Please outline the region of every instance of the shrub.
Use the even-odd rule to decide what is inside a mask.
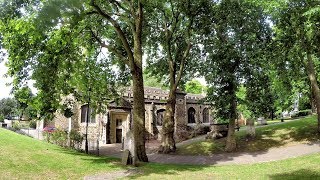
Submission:
[[[306,110],[302,110],[298,112],[299,116],[305,116],[313,114],[312,113],[312,111],[308,109]]]
[[[312,113],[312,111],[310,110],[303,110],[299,111],[290,117],[295,118],[303,116],[311,115]]]
[[[80,149],[83,141],[83,137],[79,131],[75,130],[72,129],[69,135],[70,141],[70,146],[71,148]]]
[[[4,118],[5,119],[3,115],[1,113],[0,116],[0,122],[4,122]]]
[[[37,120],[31,120],[29,123],[29,127],[35,129],[37,124],[36,121]]]
[[[42,130],[42,134],[44,138],[47,142],[51,142],[50,141],[51,132],[43,131]]]
[[[216,123],[219,124],[227,123],[230,121],[228,119],[218,118],[216,118]]]
[[[67,132],[61,129],[57,129],[53,132],[52,132],[50,136],[51,136],[50,139],[53,143],[63,147],[67,147],[68,136]]]
[[[18,122],[13,122],[12,125],[13,130],[16,131],[20,130],[21,128],[21,124]]]

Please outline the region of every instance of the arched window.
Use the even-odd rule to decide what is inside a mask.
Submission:
[[[195,109],[192,107],[191,106],[188,110],[188,123],[195,123]]]
[[[89,117],[90,115],[88,123],[95,123],[95,116],[94,111],[91,107],[89,110],[88,105],[84,105],[82,106],[81,107],[81,123],[83,123],[87,122],[87,119],[88,115],[87,117],[88,112],[90,112]]]
[[[209,123],[209,112],[208,108],[204,108],[203,111],[203,123]]]
[[[157,110],[157,121],[156,122],[157,126],[162,126],[163,121],[165,113],[165,109],[159,109],[161,110]]]

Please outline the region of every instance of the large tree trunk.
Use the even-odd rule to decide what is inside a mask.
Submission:
[[[175,120],[174,118],[175,114],[176,96],[176,89],[171,88],[169,93],[169,97],[167,102],[165,115],[163,124],[162,129],[162,144],[159,149],[159,153],[166,153],[175,152],[176,149],[174,137],[174,130]]]
[[[320,134],[320,92],[319,87],[317,82],[317,78],[316,74],[313,60],[310,53],[308,53],[307,56],[307,73],[310,81],[312,92],[314,98],[317,111],[318,118],[318,131]]]
[[[237,117],[236,111],[237,113],[236,106],[236,97],[234,88],[230,88],[232,89],[231,92],[233,98],[231,103],[230,116],[231,116],[229,122],[228,133],[226,145],[225,149],[227,152],[231,152],[235,150],[236,148],[235,130],[235,121]]]
[[[311,107],[311,111],[312,113],[316,113],[317,108],[316,107],[315,98],[313,96],[312,88],[311,88],[310,103]]]
[[[131,62],[131,71],[133,83],[133,127],[134,143],[134,147],[133,164],[136,165],[137,160],[144,162],[148,162],[148,158],[146,154],[145,143],[145,132],[146,134],[145,125],[145,119],[144,86],[143,82],[142,63],[142,40],[141,42],[142,28],[143,14],[141,2],[139,2],[138,7],[138,15],[135,20],[135,24],[134,39],[134,54],[133,52],[134,58]]]
[[[134,72],[132,79],[133,79],[133,123],[134,145],[134,152],[133,159],[134,157],[133,163],[137,162],[137,160],[144,162],[148,162],[148,158],[146,154],[145,143],[145,117],[144,96],[144,91],[143,82],[142,69],[137,68]]]
[[[96,4],[94,0],[90,0],[90,4],[96,11],[96,13],[100,14],[104,18],[112,25],[120,40],[126,53],[126,56],[123,56],[122,51],[120,53],[111,46],[105,44],[102,40],[95,36],[94,32],[92,30],[91,32],[95,39],[99,42],[102,47],[106,47],[109,50],[114,53],[127,64],[130,68],[133,83],[132,87],[133,91],[133,128],[134,144],[133,142],[134,149],[132,153],[133,157],[133,165],[138,161],[148,162],[145,147],[145,118],[144,95],[144,91],[142,69],[142,35],[143,11],[143,6],[140,0],[134,2],[130,2],[129,12],[126,16],[130,22],[126,21],[128,20],[123,21],[116,19],[115,20],[113,16],[106,13]],[[121,25],[123,22],[131,27],[131,32],[133,36],[133,52],[131,41],[128,41],[128,37],[127,32],[123,32]],[[114,3],[115,6],[121,7],[120,3]]]

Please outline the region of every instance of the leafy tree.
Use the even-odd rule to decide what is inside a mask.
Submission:
[[[165,84],[165,83],[162,79],[158,79],[158,77],[156,77],[150,74],[146,73],[146,72],[145,70],[143,75],[144,77],[144,85],[147,86],[151,87],[155,87],[163,89],[168,89],[168,88]]]
[[[16,115],[17,111],[17,102],[12,98],[4,98],[0,100],[0,114],[2,117],[3,118],[8,118],[14,116],[12,115]],[[0,119],[0,120],[4,120],[2,119]]]
[[[236,143],[234,133],[235,121],[237,118],[237,104],[238,100],[236,94],[241,82],[248,80],[252,73],[259,71],[260,64],[265,62],[265,51],[266,45],[270,37],[270,30],[266,23],[267,17],[263,14],[263,9],[248,1],[241,1],[223,0],[217,2],[212,11],[212,16],[210,20],[211,24],[208,28],[207,33],[208,33],[205,45],[205,50],[208,54],[204,63],[203,72],[207,82],[210,86],[208,90],[208,98],[213,101],[217,110],[217,116],[223,119],[229,119],[229,124],[226,151],[233,151],[236,147]]]
[[[266,118],[270,118],[269,117],[273,118],[274,110],[274,95],[271,88],[271,82],[266,74],[265,74],[261,72],[253,74],[252,74],[251,78],[248,78],[247,81],[246,85],[247,89],[246,96],[246,102],[248,109],[251,113],[250,119],[251,118],[255,119],[262,116]]]
[[[96,90],[97,95],[102,87],[96,88],[99,84],[99,81],[92,82],[93,77],[87,78],[91,82],[81,81],[84,79],[79,77],[79,81],[71,78],[71,74],[79,75],[78,66],[82,66],[80,70],[84,70],[86,59],[96,57],[99,62],[98,53],[102,48],[107,49],[108,53],[99,63],[93,63],[95,66],[84,72],[93,73],[93,76],[99,74],[99,79],[106,79],[100,83],[110,82],[116,78],[111,78],[113,73],[108,74],[110,65],[117,64],[122,73],[127,75],[130,74],[133,81],[133,123],[134,145],[135,150],[133,151],[134,163],[138,160],[143,161],[148,161],[145,150],[145,140],[144,136],[145,126],[144,97],[142,67],[142,27],[144,18],[143,9],[147,2],[143,2],[139,0],[133,1],[111,1],[107,2],[98,0],[85,1],[81,3],[77,1],[73,0],[64,1],[60,0],[46,1],[36,1],[32,4],[28,2],[19,2],[20,6],[15,10],[16,0],[11,0],[11,3],[4,3],[3,8],[15,9],[1,21],[1,44],[9,52],[9,75],[15,77],[15,86],[21,85],[22,80],[30,77],[29,70],[33,70],[32,78],[36,80],[36,86],[39,90],[39,99],[43,102],[39,105],[43,107],[40,115],[53,114],[59,106],[60,95],[65,94],[74,93],[83,99],[88,99],[88,92]],[[117,87],[111,86],[104,89],[110,90]],[[98,101],[91,104],[101,104]],[[120,74],[117,78],[125,77]],[[100,99],[106,100],[105,94],[102,95],[105,97]],[[107,92],[112,95],[112,90]],[[87,89],[83,88],[87,85]],[[93,97],[90,101],[94,101]],[[88,53],[83,51],[88,50]],[[77,91],[79,88],[81,92]],[[98,64],[102,65],[97,67]]]
[[[187,93],[200,94],[206,91],[206,87],[200,83],[200,81],[193,79],[195,80],[188,81],[185,86],[185,90]]]
[[[17,102],[17,106],[19,113],[20,117],[20,121],[23,118],[26,113],[27,112],[29,116],[34,116],[34,113],[36,118],[36,113],[32,112],[33,110],[29,106],[31,103],[33,99],[34,95],[32,93],[31,89],[27,86],[26,86],[19,89],[14,92],[14,96]]]
[[[149,34],[147,41],[147,52],[149,56],[148,61],[148,69],[151,73],[151,74],[166,78],[169,83],[169,95],[166,106],[166,111],[163,123],[162,132],[162,144],[159,149],[159,152],[168,153],[176,150],[174,136],[175,116],[176,94],[177,88],[183,83],[184,79],[188,79],[187,73],[192,76],[191,70],[195,70],[196,59],[199,59],[200,51],[198,45],[200,36],[198,30],[199,26],[198,21],[204,16],[207,6],[211,4],[209,1],[188,1],[190,0],[174,1],[162,0],[160,1],[155,1],[152,5],[155,10],[149,10],[147,17],[147,26]]]
[[[320,2],[315,0],[292,0],[285,3],[282,7],[278,9],[278,13],[274,13],[273,17],[275,25],[275,43],[277,50],[278,61],[283,64],[283,67],[295,72],[299,72],[306,75],[310,82],[311,91],[314,98],[317,109],[318,119],[318,130],[320,133],[320,92],[317,80],[317,64],[319,56],[319,43],[316,39],[320,37],[320,32],[317,26],[320,19],[317,6],[319,6]]]

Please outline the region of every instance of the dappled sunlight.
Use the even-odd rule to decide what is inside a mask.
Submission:
[[[319,179],[320,175],[320,172],[307,169],[301,169],[296,171],[287,173],[280,173],[273,175],[269,176],[270,179],[275,180],[293,179]]]
[[[202,141],[183,146],[179,148],[178,147],[177,154],[190,155],[211,155],[215,153],[222,152],[224,149],[224,143],[220,142],[222,141],[208,140],[204,140],[206,141]]]
[[[240,176],[242,180],[243,179],[286,179],[290,177],[289,179],[303,179],[308,178],[315,179],[319,177],[319,168],[318,163],[320,159],[320,154],[315,154],[306,156],[273,162],[262,163],[247,165],[229,165],[225,166],[205,165],[174,165],[164,164],[146,163],[139,167],[141,173],[131,176],[123,178],[125,179],[209,179],[239,179]],[[302,177],[303,173],[305,173],[305,178]]]
[[[319,134],[317,132],[317,122],[315,116],[311,116],[298,120],[291,120],[284,123],[273,124],[269,126],[267,126],[256,128],[256,135],[255,139],[247,141],[245,131],[236,132],[237,148],[236,152],[250,152],[265,151],[271,148],[275,148],[285,146],[302,143],[318,141],[320,138]],[[196,142],[185,146],[180,147],[178,150],[178,154],[197,155],[207,155],[224,152],[225,141],[226,137],[218,140],[208,140]]]
[[[12,172],[9,176],[10,178],[23,179],[42,179],[45,177],[49,177],[55,179],[77,179],[82,177],[86,174],[90,174],[96,172],[114,171],[116,170],[125,169],[127,168],[119,164],[119,160],[112,158],[93,156],[89,155],[73,150],[63,148],[55,145],[40,141],[5,130],[0,130],[0,135],[1,139],[0,144],[1,149],[5,149],[4,153],[1,153],[0,158],[0,173],[3,174],[8,168]]]

